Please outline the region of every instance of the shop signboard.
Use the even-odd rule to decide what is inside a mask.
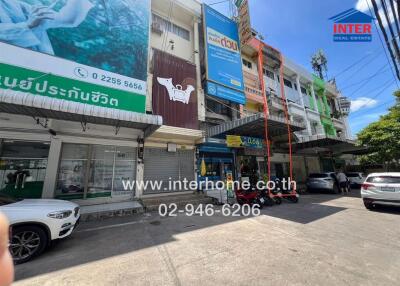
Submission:
[[[196,66],[184,60],[154,48],[153,53],[153,69],[152,104],[153,114],[160,115],[163,117],[163,124],[173,126],[194,129],[198,129],[198,115],[196,77]]]
[[[110,108],[144,113],[145,109],[150,13],[150,0],[137,1],[132,5],[132,1],[90,0],[65,0],[61,1],[47,0],[6,0],[0,2],[0,20],[2,27],[0,31],[0,89],[13,90],[56,99]],[[39,9],[47,16],[36,16]],[[19,92],[11,95],[16,97]]]
[[[248,0],[242,0],[240,6],[238,6],[239,29],[239,32],[241,45],[245,45],[252,37],[252,33],[251,26],[250,18],[249,5]]]
[[[262,149],[263,147],[263,140],[259,138],[243,136],[230,135],[226,135],[226,141],[227,147],[236,148],[240,148],[244,147],[251,148]]]
[[[240,50],[239,35],[237,23],[221,14],[203,3],[203,20],[205,40],[206,62],[206,71],[207,89],[210,95],[241,104],[245,104],[244,84],[242,68],[242,64]]]

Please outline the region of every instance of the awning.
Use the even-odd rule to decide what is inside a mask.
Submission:
[[[62,120],[83,122],[87,123],[109,125],[119,127],[124,127],[144,130],[144,138],[150,135],[162,125],[162,117],[157,115],[150,115],[134,112],[108,108],[91,105],[70,101],[15,91],[10,92],[10,90],[0,89],[0,112],[25,115],[34,117],[49,118]]]
[[[298,142],[293,144],[293,145],[296,150],[321,148],[330,151],[335,154],[359,154],[359,152],[368,152],[368,147],[364,146],[356,146],[356,141],[354,140],[345,139],[327,135],[314,135],[310,136],[304,136],[298,138]]]
[[[246,136],[253,137],[264,138],[264,113],[259,113],[224,123],[217,126],[210,127],[207,131],[207,136],[210,137],[224,138],[227,135],[231,135]],[[275,116],[269,115],[268,120],[268,131],[271,137],[287,134],[287,125],[284,118],[282,118]],[[299,131],[307,128],[302,124],[296,123],[292,121],[290,125],[291,132]]]

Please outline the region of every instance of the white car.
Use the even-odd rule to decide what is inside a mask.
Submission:
[[[361,187],[361,196],[363,200],[364,204],[367,209],[372,209],[374,206],[379,204],[384,205],[395,205],[400,206],[400,172],[390,172],[388,173],[375,173],[369,174],[364,182]]]
[[[78,205],[68,201],[49,199],[25,199],[17,200],[0,194],[0,212],[4,213],[8,219],[11,227],[10,251],[16,264],[23,263],[42,253],[52,240],[64,238],[70,235],[79,222],[80,214],[80,209]]]
[[[346,172],[345,174],[349,181],[350,185],[350,187],[357,188],[361,187],[362,183],[364,182],[365,178],[361,172]]]

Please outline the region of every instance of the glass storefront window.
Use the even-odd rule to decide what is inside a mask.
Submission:
[[[111,195],[113,175],[113,166],[114,162],[115,146],[108,146],[94,145],[93,147],[92,145],[88,187],[88,197],[107,196]]]
[[[122,182],[124,180],[132,180],[135,178],[136,164],[135,157],[136,159],[136,149],[127,147],[117,147],[116,150],[115,157],[114,180],[113,187],[113,191],[120,194],[128,192],[124,190]]]
[[[57,184],[56,189],[56,198],[63,198],[78,199],[83,198],[84,189],[85,183],[85,177],[87,165],[87,161],[89,146],[80,144],[64,144],[62,148],[61,158],[59,168]]]
[[[92,145],[70,144],[63,144],[58,177],[56,197],[61,198],[76,199],[102,197],[108,197],[115,195],[132,194],[132,191],[124,191],[122,181],[125,180],[134,180],[136,172],[136,148],[128,147],[120,147],[101,145]]]
[[[0,139],[0,192],[16,198],[41,198],[46,171],[49,149],[49,142],[38,142],[11,140],[4,140]]]

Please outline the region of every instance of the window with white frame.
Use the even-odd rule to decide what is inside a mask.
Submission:
[[[273,72],[269,70],[264,68],[263,71],[264,75],[265,75],[269,78],[273,80],[275,79],[275,76]]]
[[[245,59],[242,59],[242,61],[243,65],[250,69],[252,69],[252,63],[249,61]]]
[[[289,79],[284,78],[284,85],[290,88],[293,88],[291,81],[287,80]]]
[[[190,39],[190,31],[175,24],[166,19],[163,18],[156,14],[152,13],[152,19],[153,23],[157,23],[160,27],[162,31],[166,32],[167,31],[172,33],[184,39],[189,41]]]

